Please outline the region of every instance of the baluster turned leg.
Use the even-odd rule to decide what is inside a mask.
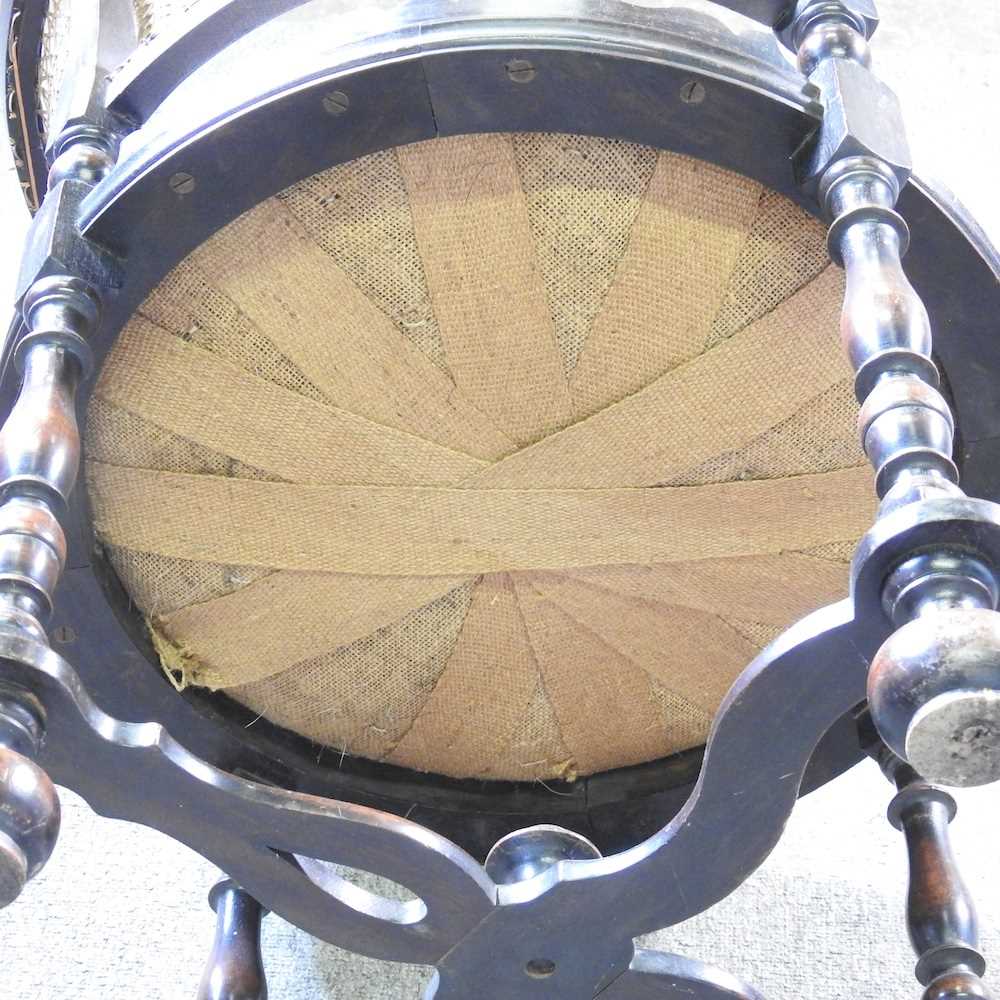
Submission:
[[[965,500],[953,460],[954,422],[948,403],[938,389],[938,373],[932,358],[932,332],[928,313],[901,266],[910,233],[895,204],[910,175],[910,156],[897,99],[871,72],[867,38],[877,22],[871,0],[797,0],[785,40],[797,53],[799,64],[824,111],[820,128],[795,156],[802,189],[813,195],[830,222],[828,245],[832,260],[845,269],[846,291],[841,321],[841,340],[855,374],[855,390],[861,405],[859,429],[862,446],[874,469],[880,522],[907,506],[921,504],[928,517],[937,511],[958,509]],[[881,738],[897,754],[934,779],[953,785],[974,785],[1000,779],[1000,623],[996,558],[970,543],[917,545],[901,557],[882,587],[883,607],[897,630],[877,652],[869,676],[869,705]]]
[[[956,812],[955,800],[944,789],[928,783],[912,768],[884,749],[879,761],[886,775],[899,788],[888,809],[888,820],[905,835],[909,858],[909,887],[907,905],[907,920],[910,939],[918,958],[914,974],[925,990],[922,1000],[990,1000],[990,994],[982,980],[986,964],[978,948],[978,923],[973,899],[962,879],[950,845],[949,825]]]
[[[59,201],[66,185],[92,187],[106,175],[114,161],[113,146],[94,130],[59,137],[58,156],[49,176],[49,189],[58,209],[43,220],[49,227],[33,234],[36,247],[59,247],[44,260],[33,260],[39,276],[27,286],[20,308],[25,332],[15,349],[14,362],[22,377],[19,394],[0,431],[0,630],[31,643],[48,645],[44,626],[52,610],[54,590],[66,562],[67,546],[61,523],[79,470],[80,440],[75,411],[77,390],[91,363],[90,337],[97,331],[101,304],[97,287],[73,274],[52,273],[71,243],[77,251],[84,241],[60,212],[72,199]],[[35,762],[45,738],[45,717],[40,705],[30,692],[3,682],[0,668],[0,908],[10,904],[50,857],[59,831],[59,802],[50,779]]]
[[[57,516],[64,511],[77,474],[80,446],[75,414],[75,391],[90,357],[84,337],[97,325],[97,301],[90,287],[73,277],[55,276],[36,281],[24,301],[23,312],[28,333],[18,346],[16,360],[24,376],[20,393],[0,433],[0,628],[32,642],[48,644],[43,625],[51,611],[54,590],[66,559],[66,541]],[[0,683],[0,908],[12,902],[50,857],[59,831],[59,802],[50,779],[34,761],[44,738],[44,713],[30,692]]]
[[[205,969],[196,1000],[267,1000],[268,992],[260,948],[261,924],[266,912],[255,899],[229,879],[224,879],[214,886],[208,899],[217,916],[216,933],[212,951]]]

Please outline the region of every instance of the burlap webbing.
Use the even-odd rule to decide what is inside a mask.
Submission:
[[[416,606],[383,628],[375,630],[361,638],[297,662],[294,668],[261,682],[250,682],[228,689],[262,714],[280,721],[290,716],[302,721],[303,731],[342,751],[383,759],[405,734],[444,671],[469,608],[473,585],[469,583],[450,589],[428,604]],[[328,739],[326,733],[336,732],[337,740]]]
[[[189,607],[197,607],[240,591],[264,577],[276,575],[274,571],[268,568],[239,565],[224,565],[191,560],[182,560],[160,554],[109,545],[106,549],[120,577],[134,582],[129,592],[132,600],[152,619],[158,619]]]
[[[513,449],[513,443],[411,341],[400,337],[394,325],[320,248],[278,199],[272,199],[236,220],[190,256],[193,263],[268,336],[276,350],[290,359],[333,405],[477,457],[494,458]],[[261,246],[282,246],[282,252],[260,256]],[[309,331],[324,331],[322,336],[310,335]]]
[[[572,405],[541,276],[535,263],[534,246],[510,137],[484,134],[440,147],[420,143],[398,151],[422,260],[450,372],[458,389],[520,446],[535,441],[572,420]]]
[[[758,436],[806,407],[818,396],[843,379],[844,362],[838,343],[829,336],[830,325],[839,321],[842,275],[829,268],[768,314],[711,351],[663,375],[632,395],[549,437],[502,460],[475,476],[475,485],[502,488],[598,488],[612,486],[652,486],[666,481],[712,457],[742,448]]]
[[[88,413],[88,438],[94,443],[87,452],[90,459],[117,465],[142,468],[164,468],[181,469],[187,472],[266,480],[277,478],[265,471],[162,428],[151,434],[149,422],[95,394],[91,401]]]
[[[271,482],[124,468],[94,462],[90,468],[90,487],[95,497],[97,532],[111,544],[189,559],[254,565],[306,572],[366,574],[382,577],[442,576],[699,559],[793,551],[854,536],[870,524],[876,504],[864,491],[872,479],[866,466],[802,477],[717,484],[695,487],[541,490],[363,487]],[[308,524],[324,523],[323,532],[308,532]]]
[[[710,324],[710,333],[703,347],[711,348],[778,306],[797,290],[829,266],[829,256],[824,242],[816,240],[814,228],[800,226],[801,210],[787,199],[769,190],[764,189],[732,270],[722,303]]]
[[[636,663],[594,632],[589,622],[582,622],[548,595],[538,579],[521,579],[517,584],[518,601],[532,644],[532,650],[567,748],[581,773],[586,773],[608,769],[614,761],[622,765],[657,758],[666,742],[661,717],[651,696],[648,676]]]
[[[729,686],[731,680],[752,658],[756,650],[718,617],[690,607],[682,607],[612,591],[561,573],[539,573],[531,577],[533,591],[553,604],[635,667],[659,681],[664,688],[683,697],[708,713],[714,712]],[[687,665],[683,673],[671,669],[663,654],[668,647],[672,658]]]
[[[757,622],[734,618],[730,618],[727,623],[742,635],[755,647],[761,649],[774,640],[784,631],[784,627]]]
[[[210,352],[256,376],[317,402],[328,403],[327,398],[290,360],[273,347],[272,343],[237,306],[204,277],[191,259],[184,259],[150,295],[142,306],[139,315],[185,342]]]
[[[152,621],[165,664],[188,682],[221,686],[262,715],[340,750],[461,776],[547,779],[650,759],[701,741],[722,693],[755,650],[798,616],[846,592],[845,559],[872,514],[870,481],[853,438],[854,402],[835,334],[843,279],[826,265],[822,228],[785,200],[737,176],[675,155],[593,138],[548,135],[457,138],[381,153],[312,177],[245,215],[181,264],[150,297],[108,361],[87,424],[90,485],[99,530],[130,594]]]
[[[816,558],[830,561],[836,563],[845,564],[851,561],[856,546],[853,542],[844,541],[829,543],[811,548],[806,554]]]
[[[471,475],[487,464],[420,438],[316,402],[257,377],[207,351],[188,345],[140,317],[122,334],[122,350],[111,355],[95,391],[98,397],[110,396],[114,405],[202,446],[231,456],[291,482],[448,484]],[[263,436],[244,424],[244,417],[252,408],[257,426],[268,426],[271,432]]]
[[[615,280],[621,260],[630,243],[635,220],[646,194],[658,157],[654,149],[612,139],[597,144],[585,136],[533,133],[512,136],[539,271],[542,277],[566,375],[570,377],[604,299]]]
[[[572,570],[568,576],[629,597],[651,600],[701,611],[727,619],[738,619],[785,626],[788,613],[797,619],[815,609],[817,598],[820,604],[833,602],[843,595],[843,570],[841,565],[798,552],[782,552],[771,555],[763,554],[750,557],[710,558],[661,564],[617,566]]]
[[[289,663],[296,664],[371,635],[399,621],[406,613],[426,605],[461,586],[467,578],[454,576],[402,577],[359,576],[340,573],[272,572],[222,596],[156,617],[156,624],[177,648],[182,658],[190,658],[185,681],[215,688],[246,684],[283,672]],[[236,629],[254,638],[248,646],[232,642]]]
[[[458,758],[466,759],[470,773],[489,774],[513,737],[536,690],[539,676],[513,584],[509,574],[494,574],[483,578],[474,590],[465,621],[444,670],[406,734],[394,745],[387,759],[396,764],[418,767],[442,746]],[[508,695],[499,702],[488,695],[500,677]]]
[[[277,196],[314,239],[319,247],[347,273],[353,282],[395,324],[398,332],[416,345],[441,368],[447,371],[441,334],[426,283],[411,216],[409,199],[396,150],[388,150],[357,160],[349,170],[328,171],[309,178]]]
[[[658,162],[632,230],[631,239],[600,313],[596,318],[573,375],[572,386],[577,418],[585,417],[647,386],[652,380],[704,351],[706,332],[718,311],[736,260],[760,200],[760,185],[743,178],[731,178],[728,183],[718,183],[723,173],[711,165],[690,159],[675,163],[663,157]],[[665,261],[684,259],[684,268],[666,272]]]
[[[811,471],[831,471],[849,466],[856,458],[856,440],[844,438],[838,430],[846,420],[856,419],[857,408],[852,378],[846,378],[830,387],[810,401],[802,410],[763,432],[741,447],[723,452],[668,478],[663,485],[699,485],[713,482],[803,475]]]

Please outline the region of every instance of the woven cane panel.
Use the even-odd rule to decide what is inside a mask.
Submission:
[[[88,86],[90,77],[87,72],[77,74],[76,67],[80,59],[93,57],[94,40],[88,32],[80,30],[80,24],[90,24],[90,12],[86,9],[88,5],[96,7],[97,0],[47,0],[46,20],[43,28],[42,47],[38,65],[37,100],[43,123],[47,124],[59,101],[65,99],[71,87]],[[186,15],[190,15],[201,0],[131,0],[139,47],[144,46],[160,35],[180,28]]]
[[[73,0],[49,0],[42,37],[42,46],[38,64],[37,91],[37,105],[44,121],[47,122],[64,87],[72,84],[72,70],[75,60],[74,10],[79,15],[79,9]]]
[[[201,0],[133,0],[139,40],[141,44],[151,40],[168,28],[172,27],[171,18],[190,13]]]
[[[183,261],[142,305],[106,361],[90,407],[85,449],[96,529],[175,683],[221,688],[253,710],[332,749],[451,776],[543,780],[583,775],[660,757],[701,743],[726,689],[755,653],[801,615],[846,593],[846,562],[873,513],[870,482],[854,437],[856,407],[836,336],[843,276],[827,264],[822,227],[791,203],[745,178],[681,156],[615,141],[564,135],[490,135],[442,139],[379,153],[309,178],[242,216]]]

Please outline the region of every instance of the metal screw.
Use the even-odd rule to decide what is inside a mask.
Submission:
[[[193,176],[186,172],[177,172],[169,180],[169,185],[172,191],[179,195],[186,195],[192,193],[196,186],[196,182]]]
[[[524,59],[514,59],[505,64],[505,69],[508,76],[511,81],[517,83],[527,83],[534,79],[536,71],[533,65],[528,61]]]
[[[57,643],[64,644],[74,643],[77,637],[75,630],[71,627],[67,625],[63,625],[54,629],[52,633],[52,637]]]
[[[343,91],[334,91],[324,95],[322,101],[324,109],[327,113],[334,115],[342,115],[348,110],[350,103],[349,97]]]
[[[680,90],[680,97],[683,102],[691,104],[699,104],[704,101],[706,94],[705,87],[698,81],[691,80],[685,83]]]
[[[535,979],[543,979],[551,977],[555,973],[556,965],[552,960],[543,958],[536,958],[527,962],[525,966],[525,971],[528,976]]]

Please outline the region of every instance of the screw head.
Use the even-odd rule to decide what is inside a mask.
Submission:
[[[186,195],[191,193],[195,190],[196,184],[195,178],[189,173],[181,171],[171,176],[168,183],[172,191],[179,195]]]
[[[537,979],[546,979],[552,976],[556,970],[556,963],[550,959],[544,958],[536,958],[528,961],[525,966],[525,972],[530,978]]]
[[[325,111],[330,114],[337,116],[345,114],[349,108],[350,104],[350,98],[343,92],[338,90],[326,94],[322,99],[322,103]]]
[[[532,63],[525,59],[517,58],[509,61],[505,65],[505,70],[508,77],[512,82],[524,84],[532,81],[536,75],[536,71]]]
[[[691,80],[682,85],[680,92],[681,99],[684,103],[693,104],[700,104],[705,100],[706,94],[706,90],[703,84],[699,81],[695,80]]]
[[[55,628],[52,632],[52,637],[55,642],[62,644],[70,644],[76,641],[77,635],[74,629],[70,626],[66,625],[62,625]]]

